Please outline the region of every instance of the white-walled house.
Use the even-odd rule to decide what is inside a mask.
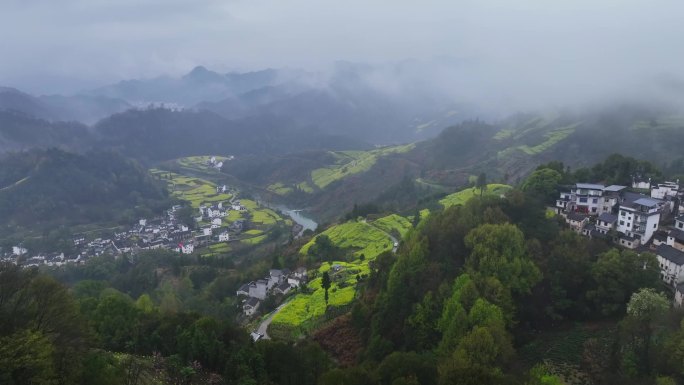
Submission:
[[[679,179],[675,182],[667,181],[658,184],[651,189],[651,197],[658,199],[666,199],[667,197],[674,198],[678,196],[680,186],[679,185]]]
[[[249,287],[249,296],[254,297],[260,299],[265,299],[268,289],[268,281],[261,279],[255,282],[251,283]]]
[[[251,316],[258,310],[260,303],[260,301],[256,298],[252,297],[252,298],[247,299],[243,305],[243,311],[246,316]]]
[[[654,232],[657,230],[660,219],[660,201],[652,198],[644,197],[631,201],[626,200],[620,204],[617,231],[629,237],[633,237],[638,239],[640,244],[645,244],[650,240]]]
[[[684,301],[684,283],[680,284],[679,284],[675,287],[674,300],[677,306],[681,307]]]
[[[183,254],[190,254],[194,252],[194,244],[190,243],[184,244],[180,243],[175,249],[175,251],[179,252]]]
[[[589,219],[588,216],[575,212],[572,212],[566,215],[566,221],[573,230],[579,233],[585,225],[589,223]]]
[[[27,249],[20,246],[14,246],[13,245],[12,250],[13,255],[18,256],[20,256],[25,254],[29,251]]]
[[[275,293],[286,294],[291,290],[291,287],[289,283],[285,282],[277,286],[274,290]]]
[[[218,239],[219,242],[227,242],[230,240],[230,236],[228,232],[227,231],[219,234]]]
[[[591,215],[599,215],[603,213],[610,213],[619,201],[620,192],[627,187],[616,185],[605,186],[601,184],[585,183],[578,183],[573,186],[569,192],[561,192],[559,198],[556,202],[556,208],[558,213],[565,212],[576,212]]]
[[[672,287],[684,282],[684,252],[667,245],[661,245],[656,248],[656,253],[661,270],[661,279],[666,283]]]
[[[633,177],[632,186],[632,188],[636,189],[647,190],[651,188],[651,179],[649,178]]]
[[[597,219],[596,226],[595,224],[596,229],[599,233],[606,234],[615,228],[618,219],[617,215],[609,213],[602,213]]]

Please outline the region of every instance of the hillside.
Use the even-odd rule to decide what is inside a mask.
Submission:
[[[25,229],[36,230],[52,228],[61,225],[69,225],[107,223],[122,221],[129,223],[142,215],[168,208],[170,201],[166,189],[135,162],[109,152],[91,152],[84,155],[69,153],[56,149],[49,149],[10,154],[0,159],[0,220],[3,235]]]
[[[58,95],[51,95],[33,96],[10,87],[0,87],[0,110],[18,111],[37,118],[53,121],[77,121],[87,124],[91,124],[103,118],[115,113],[121,112],[133,106],[123,100],[99,96],[77,95],[72,96]]]
[[[400,211],[414,210],[418,200],[458,191],[473,183],[473,178],[484,171],[489,182],[515,185],[538,165],[555,159],[574,169],[591,165],[615,152],[647,160],[662,166],[682,160],[681,149],[684,145],[684,118],[671,111],[634,105],[622,105],[609,108],[600,108],[580,114],[567,111],[538,114],[518,114],[497,122],[469,121],[445,128],[436,138],[417,143],[409,147],[392,147],[366,152],[303,153],[269,157],[257,160],[239,170],[231,167],[226,171],[240,179],[274,192],[275,198],[299,205],[307,205],[319,219],[330,220],[350,210],[354,204],[377,203]]]
[[[74,122],[51,122],[28,115],[19,111],[0,110],[0,154],[9,151],[23,150],[32,148],[59,147],[67,149],[83,149],[89,144],[90,134],[87,126]]]

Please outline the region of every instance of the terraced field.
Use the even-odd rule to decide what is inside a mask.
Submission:
[[[478,188],[472,187],[474,188],[468,188],[449,195],[440,200],[440,204],[446,208],[456,205],[462,205],[474,196],[481,194]],[[487,188],[484,192],[485,195],[501,195],[513,188],[511,186],[503,184],[488,184]]]
[[[408,231],[412,228],[411,222],[406,218],[397,214],[393,214],[388,216],[384,217],[372,222],[372,225],[384,231],[393,235],[398,238],[403,238]]]
[[[328,167],[316,169],[311,172],[311,179],[316,186],[322,189],[333,182],[354,174],[363,172],[368,170],[377,162],[378,158],[395,153],[403,153],[412,150],[415,146],[413,143],[406,145],[382,148],[369,151],[348,151],[332,152],[336,159],[335,164]]]
[[[190,202],[193,208],[198,208],[203,204],[212,204],[220,202],[226,202],[232,200],[232,195],[225,193],[217,193],[215,184],[206,180],[157,169],[151,169],[150,172],[154,175],[158,176],[167,183],[169,189],[174,197]]]
[[[335,245],[342,248],[351,248],[355,250],[354,255],[358,257],[362,254],[367,258],[373,258],[382,252],[392,248],[392,243],[389,237],[382,231],[364,222],[347,222],[342,224],[331,227],[322,233],[328,236]],[[303,246],[299,253],[306,254],[308,250],[315,242],[315,238]]]
[[[324,291],[321,287],[321,277],[324,272],[329,272],[333,283],[329,291],[329,307],[342,307],[351,303],[355,297],[358,278],[370,274],[369,262],[375,259],[380,253],[393,249],[392,241],[385,232],[394,232],[405,234],[411,226],[407,219],[397,215],[391,215],[370,223],[362,222],[349,222],[334,226],[321,233],[328,236],[335,245],[344,248],[353,248],[356,259],[350,262],[338,261],[323,264],[314,272],[309,273],[316,276],[307,286],[314,291],[310,294],[298,294],[277,313],[273,319],[272,326],[276,328],[288,330],[294,334],[301,332],[326,313],[326,308],[324,298]],[[306,254],[315,241],[315,238],[300,249],[300,254]],[[365,257],[362,261],[361,254]]]

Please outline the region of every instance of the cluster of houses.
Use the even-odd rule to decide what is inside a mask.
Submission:
[[[178,220],[177,215],[182,206],[177,205],[168,210],[163,217],[151,219],[141,219],[127,230],[122,232],[116,233],[110,238],[99,238],[89,241],[82,236],[74,236],[73,241],[76,251],[71,255],[66,256],[62,253],[33,253],[20,245],[14,247],[0,254],[0,261],[14,263],[25,267],[40,266],[61,266],[71,263],[83,263],[93,257],[105,254],[119,256],[127,254],[131,255],[142,250],[167,249],[186,254],[192,254],[196,248],[204,247],[214,243],[230,241],[231,236],[242,232],[244,225],[244,220],[236,220],[227,227],[222,227],[221,218],[226,215],[221,202],[217,204],[219,215],[211,216],[213,206],[208,208],[203,206],[200,210],[202,214],[201,220],[208,219],[211,223],[192,232],[189,227]],[[229,206],[234,209],[245,210],[238,201]]]
[[[207,161],[208,166],[216,168],[217,170],[221,170],[223,166],[224,162],[220,160],[217,160],[215,156],[211,156]],[[226,158],[226,160],[233,160],[234,156],[231,155]]]
[[[556,212],[565,218],[566,223],[575,231],[588,237],[607,239],[627,248],[642,252],[652,252],[657,256],[661,270],[661,278],[674,291],[676,304],[682,306],[684,298],[684,206],[679,204],[684,196],[684,189],[680,188],[679,181],[654,184],[649,180],[634,180],[630,190],[627,186],[613,185],[608,186],[590,183],[578,183],[570,187],[568,191],[561,192],[555,206]],[[666,222],[671,224],[674,217],[674,225],[663,226]],[[637,192],[641,190],[649,194]]]
[[[243,311],[246,316],[252,316],[258,309],[262,301],[270,295],[286,294],[292,289],[300,286],[307,281],[307,273],[305,267],[300,267],[292,271],[285,269],[271,269],[268,276],[261,279],[244,284],[236,292],[238,298],[242,298],[242,307]]]

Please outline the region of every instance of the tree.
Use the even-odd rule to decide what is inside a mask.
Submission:
[[[482,197],[483,193],[487,188],[487,180],[486,173],[482,172],[478,176],[476,183],[476,187],[480,190],[480,197]]]
[[[523,234],[515,225],[504,223],[506,224],[484,224],[471,231],[465,238],[466,246],[472,250],[466,264],[469,270],[475,274],[486,277],[491,276],[495,277],[506,287],[510,288],[512,293],[521,294],[529,293],[531,289],[541,278],[541,274],[538,268],[527,256]]]
[[[331,285],[331,280],[328,272],[327,271],[323,273],[322,278],[321,286],[325,291],[325,297],[326,307],[328,304],[329,296],[328,291]]]
[[[644,373],[650,373],[651,369],[651,359],[650,354],[653,343],[653,335],[662,322],[663,317],[669,308],[669,302],[665,296],[651,288],[645,288],[633,293],[627,306],[627,316],[622,325],[626,333],[630,335],[629,341],[630,347],[633,350]]]
[[[535,170],[525,181],[520,188],[527,193],[534,194],[542,198],[546,201],[549,201],[555,199],[558,186],[562,179],[562,174],[553,169],[547,168]]]
[[[659,273],[660,271],[656,256],[647,252],[638,254],[630,250],[625,250],[621,252],[616,249],[612,249],[600,255],[598,259],[591,267],[591,274],[594,281],[595,288],[587,292],[586,297],[592,301],[595,307],[605,315],[613,315],[624,309],[633,292],[641,288],[650,288],[657,287],[660,283]]]

